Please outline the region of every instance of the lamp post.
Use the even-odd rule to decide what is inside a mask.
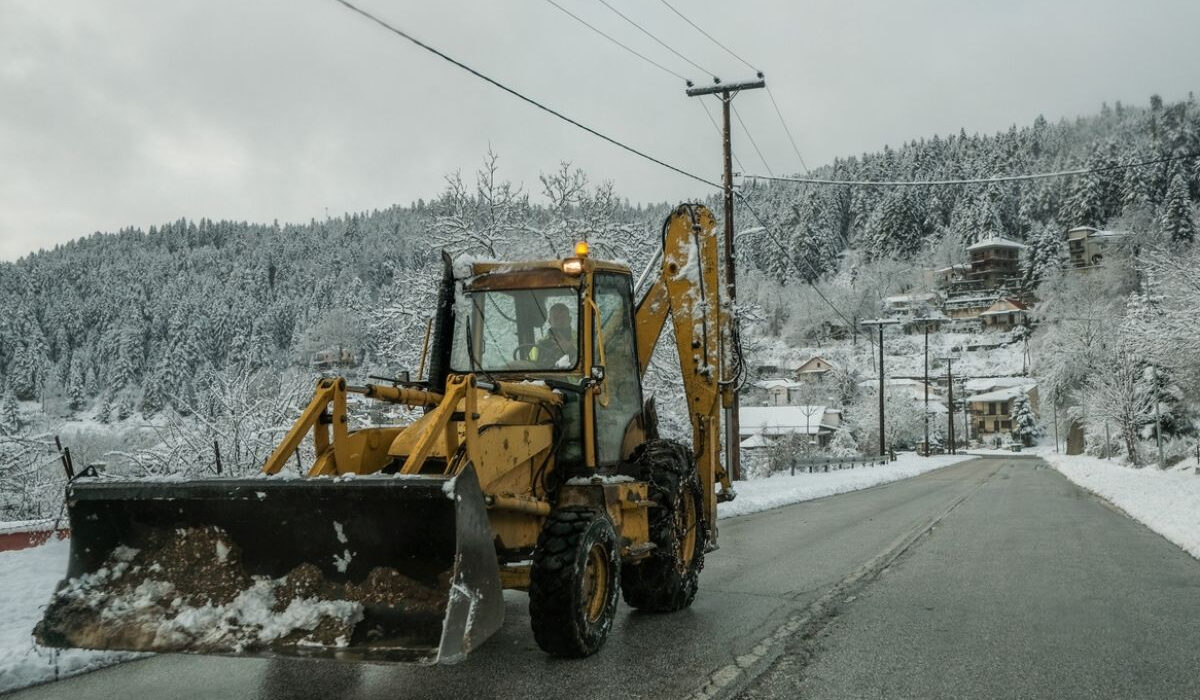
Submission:
[[[868,327],[873,326],[878,327],[879,375],[879,447],[881,456],[887,455],[885,432],[885,404],[884,387],[885,381],[883,347],[883,326],[896,325],[900,323],[897,319],[875,319],[862,321],[861,325]]]

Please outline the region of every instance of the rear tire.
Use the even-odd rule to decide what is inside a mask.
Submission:
[[[587,508],[567,507],[553,512],[544,523],[533,557],[529,593],[529,608],[534,636],[540,648],[553,656],[578,658],[591,655],[603,646],[615,618],[620,576],[620,563],[615,532],[606,515]]]
[[[703,491],[691,450],[679,443],[667,440],[650,440],[639,446],[631,457],[635,473],[650,484],[649,496],[659,506],[648,510],[650,539],[656,546],[647,558],[629,563],[622,567],[621,585],[624,599],[631,606],[647,612],[673,612],[690,606],[698,590],[698,577],[703,566],[708,534],[703,507]]]

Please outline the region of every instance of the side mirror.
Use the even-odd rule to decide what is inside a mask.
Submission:
[[[601,365],[594,365],[590,371],[590,378],[596,382],[602,382],[605,378],[605,367]]]

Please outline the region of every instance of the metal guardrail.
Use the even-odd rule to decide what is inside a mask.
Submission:
[[[798,473],[827,473],[831,471],[854,468],[858,466],[881,466],[895,459],[885,455],[870,456],[814,458],[789,460],[788,467],[792,476]]]

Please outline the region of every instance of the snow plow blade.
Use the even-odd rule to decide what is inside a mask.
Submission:
[[[496,556],[483,496],[470,466],[457,477],[261,478],[156,482],[81,480],[68,487],[67,499],[72,533],[69,567],[35,632],[41,644],[54,647],[236,655],[325,657],[352,661],[454,663],[501,627],[504,610]]]

